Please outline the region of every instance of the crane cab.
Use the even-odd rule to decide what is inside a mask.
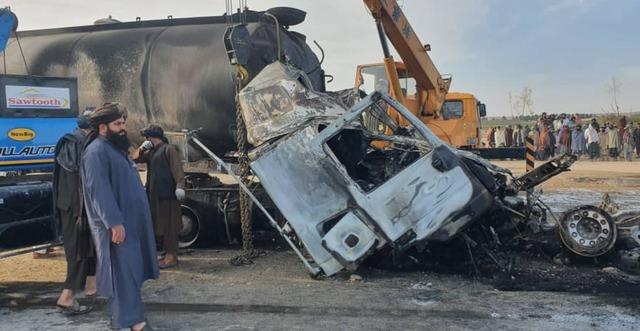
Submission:
[[[474,94],[455,92],[446,93],[445,101],[441,109],[432,113],[427,113],[421,104],[416,82],[402,62],[395,62],[401,87],[407,108],[424,123],[443,141],[457,148],[479,148],[481,141],[480,137],[481,117],[486,116],[486,106],[475,98]],[[379,64],[358,65],[356,73],[355,87],[367,94],[380,89],[385,90],[390,93],[388,80],[384,64]]]

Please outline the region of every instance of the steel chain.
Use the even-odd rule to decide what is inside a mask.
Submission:
[[[241,229],[243,244],[243,252],[229,261],[233,265],[243,265],[253,263],[253,258],[260,254],[254,250],[253,244],[253,240],[251,212],[251,205],[250,200],[246,193],[239,187],[239,203],[241,219]],[[239,70],[236,79],[236,93],[235,97],[236,109],[236,140],[237,144],[239,168],[238,175],[245,185],[249,186],[249,182],[248,178],[250,174],[249,161],[247,153],[246,137],[247,133],[245,124],[242,116],[239,98],[239,94],[242,87],[242,78]]]

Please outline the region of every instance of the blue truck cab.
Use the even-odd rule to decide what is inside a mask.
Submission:
[[[77,80],[73,78],[65,78],[11,75],[0,75],[0,251],[8,250],[55,241],[59,238],[60,230],[53,213],[52,186],[51,170],[53,170],[55,147],[59,139],[65,134],[73,131],[77,126],[78,103]]]
[[[75,129],[78,110],[77,82],[75,78],[63,78],[9,75],[0,75],[0,171],[31,170],[52,170],[55,145],[62,135]]]

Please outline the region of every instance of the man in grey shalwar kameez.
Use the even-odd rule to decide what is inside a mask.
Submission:
[[[135,167],[127,153],[129,145],[125,129],[126,113],[123,108],[117,104],[106,104],[91,115],[90,120],[92,131],[88,136],[83,158],[81,174],[84,186],[84,197],[86,209],[96,248],[97,262],[97,291],[99,295],[109,298],[113,326],[117,328],[130,328],[134,330],[150,330],[145,320],[141,291],[144,280],[157,278],[159,274],[156,258],[156,248],[147,196]]]

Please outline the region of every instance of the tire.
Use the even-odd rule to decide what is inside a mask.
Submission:
[[[195,247],[205,239],[206,229],[201,217],[195,210],[188,206],[183,205],[181,206],[182,218],[182,225],[179,234],[179,242],[178,244],[179,248],[190,248]]]

